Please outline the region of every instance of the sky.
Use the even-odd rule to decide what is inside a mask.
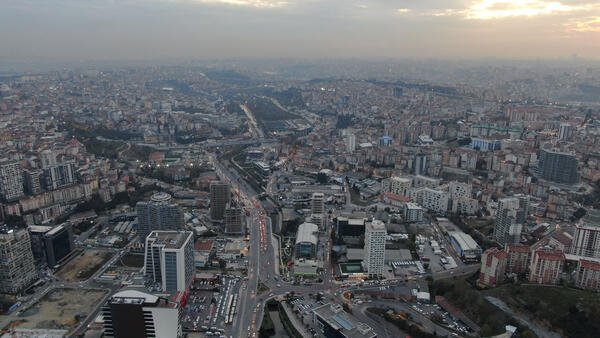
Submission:
[[[600,60],[600,0],[0,0],[0,60],[51,61],[193,59],[352,58],[399,58],[468,59],[474,58],[549,59],[579,57]]]

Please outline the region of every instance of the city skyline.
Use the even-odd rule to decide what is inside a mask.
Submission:
[[[514,0],[378,1],[214,0],[138,0],[116,1],[95,0],[84,2],[70,0],[44,1],[22,1],[8,0],[3,3],[0,15],[0,42],[3,46],[0,60],[29,62],[46,61],[197,59],[242,58],[403,58],[467,59],[472,58],[550,59],[578,57],[600,59],[600,3],[588,0],[534,0],[518,1]]]

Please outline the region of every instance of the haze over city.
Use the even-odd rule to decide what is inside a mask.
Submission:
[[[600,329],[600,17],[600,0],[0,0],[0,338],[28,337],[129,338],[596,338]]]
[[[200,59],[233,58],[404,58],[467,59],[479,58],[544,59],[570,58],[575,55],[590,59],[600,59],[600,2],[593,0],[423,0],[419,1],[361,0],[127,0],[120,1],[99,0],[3,0],[0,14],[0,61],[42,61]]]

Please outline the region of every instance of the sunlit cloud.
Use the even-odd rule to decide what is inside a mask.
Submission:
[[[466,18],[471,19],[483,20],[509,18],[512,17],[531,17],[571,12],[583,9],[583,6],[563,4],[559,1],[535,0],[480,0],[467,8],[464,12]]]
[[[581,20],[574,21],[566,24],[567,31],[572,32],[579,32],[583,33],[596,32],[600,33],[600,16],[596,17],[588,18]]]
[[[244,7],[265,8],[276,8],[283,7],[289,4],[287,1],[269,0],[194,0],[197,2],[209,4],[220,4],[227,5]]]
[[[407,8],[401,8],[397,9],[397,12],[401,14],[405,14],[411,12],[411,9]]]

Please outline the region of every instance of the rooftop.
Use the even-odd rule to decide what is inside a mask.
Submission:
[[[565,260],[565,256],[563,252],[562,251],[552,250],[546,250],[542,249],[535,252],[540,259],[549,260],[555,260],[553,261],[560,260]]]
[[[480,249],[480,247],[471,236],[462,232],[458,231],[451,231],[447,234],[454,239],[463,250],[467,250]]]
[[[176,302],[169,301],[168,299],[162,298],[155,295],[144,292],[134,289],[126,289],[116,293],[108,299],[109,304],[136,304],[144,306],[158,307],[169,308],[177,308],[179,304]]]
[[[386,227],[384,222],[383,221],[374,219],[370,222],[367,222],[366,227],[367,228],[371,229],[373,231],[386,231]]]
[[[199,240],[195,242],[195,244],[194,249],[197,251],[210,251],[213,249],[214,243],[212,240]]]
[[[165,203],[170,201],[171,199],[171,195],[167,193],[163,192],[159,192],[152,195],[151,199],[152,202],[161,203]]]
[[[193,233],[189,231],[152,231],[146,240],[152,240],[153,245],[164,245],[165,248],[169,248],[178,249],[182,247],[189,239],[193,238]]]
[[[337,304],[325,304],[312,310],[313,312],[324,321],[339,332],[345,337],[352,338],[367,338],[376,337],[376,335],[371,327],[364,323],[358,322],[356,318],[342,309],[341,305]]]
[[[316,245],[318,241],[317,235],[318,229],[318,225],[311,223],[302,223],[298,228],[296,239],[296,244],[301,243],[311,243]]]

